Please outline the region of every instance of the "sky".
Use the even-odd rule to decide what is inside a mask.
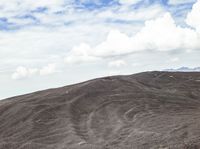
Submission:
[[[2,99],[18,95],[45,89],[63,86],[103,76],[132,74],[145,71],[172,69],[183,67],[200,67],[200,0],[8,0],[0,0],[0,98]]]

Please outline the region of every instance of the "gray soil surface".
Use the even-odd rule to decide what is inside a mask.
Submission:
[[[200,149],[200,73],[196,72],[190,72],[186,73],[182,72],[147,72],[126,76],[115,76],[96,79],[73,85],[60,88],[47,90],[16,97],[3,100],[0,101],[0,149]]]

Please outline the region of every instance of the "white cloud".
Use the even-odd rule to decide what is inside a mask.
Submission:
[[[132,46],[131,39],[125,34],[117,30],[113,30],[109,32],[107,37],[106,40],[94,47],[91,47],[89,44],[83,43],[78,46],[75,46],[67,56],[65,59],[65,62],[70,63],[92,62],[99,60],[100,60],[104,57],[106,57],[123,54],[123,53],[127,53],[127,51],[131,51]]]
[[[52,1],[44,0],[35,0],[37,1],[29,0],[13,0],[9,1],[3,0],[0,3],[0,8],[2,8],[0,13],[0,17],[9,19],[7,20],[14,25],[24,26],[25,25],[35,25],[35,24],[39,25],[58,26],[62,26],[68,23],[80,24],[93,23],[103,23],[109,19],[113,21],[119,20],[122,21],[132,21],[134,20],[143,21],[146,19],[153,18],[163,13],[164,9],[159,5],[154,5],[136,10],[132,11],[133,9],[122,6],[110,6],[103,9],[97,9],[94,11],[90,11],[87,9],[81,9],[75,8],[76,2],[73,0],[50,0]],[[31,11],[39,9],[37,8],[47,8],[45,12],[41,13],[34,13]],[[98,0],[93,1],[89,0],[82,0],[85,1],[90,1],[93,3],[102,3]],[[135,1],[128,0],[127,2],[135,3]],[[61,12],[61,14],[54,13],[56,12]]]
[[[135,46],[139,49],[144,50],[151,49],[149,50],[165,51],[178,50],[195,49],[199,47],[199,42],[200,40],[198,34],[193,30],[189,28],[183,28],[179,26],[176,25],[174,20],[170,14],[166,13],[163,17],[155,19],[155,20],[146,21],[145,26],[134,38],[133,36],[133,41],[135,42],[134,46]]]
[[[165,13],[165,10],[159,5],[153,5],[148,7],[147,7],[134,10],[133,12],[132,9],[133,8],[125,7],[120,7],[120,8],[116,10],[117,9],[106,9],[105,11],[101,11],[97,13],[97,18],[100,19],[107,20],[105,19],[128,21],[144,21],[149,19],[153,19],[160,16]]]
[[[194,28],[186,27],[181,27],[174,22],[181,22],[183,17],[173,19],[171,15],[164,13],[169,9],[174,11],[180,8],[186,12],[190,10],[186,5],[163,7],[157,2],[147,6],[148,2],[144,5],[136,9],[129,7],[139,1],[121,0],[122,5],[110,5],[101,8],[90,10],[80,5],[78,9],[72,4],[62,6],[64,1],[70,4],[73,0],[49,0],[51,1],[43,0],[0,0],[0,17],[2,18],[1,27],[9,27],[10,24],[6,25],[6,21],[10,22],[11,26],[17,24],[19,28],[12,30],[6,31],[6,29],[0,31],[0,68],[4,68],[0,78],[1,84],[11,84],[14,91],[19,93],[13,86],[19,87],[19,83],[10,79],[12,73],[12,79],[36,77],[36,79],[29,79],[25,80],[22,86],[23,90],[19,94],[24,93],[28,85],[34,91],[38,89],[30,86],[30,81],[40,80],[35,83],[42,89],[44,84],[48,87],[53,87],[52,84],[56,84],[60,86],[90,78],[98,77],[105,73],[116,74],[127,72],[133,73],[142,71],[168,68],[172,66],[168,61],[172,57],[180,57],[179,61],[173,63],[173,68],[182,65],[196,67],[199,63],[199,50],[193,51],[200,48],[199,43],[199,22],[198,3],[194,5],[193,9],[187,18],[187,23]],[[38,76],[50,74],[54,72],[54,65],[48,66],[49,63],[57,63],[55,72],[57,72],[57,67],[61,68],[66,73],[55,74],[53,79],[49,77],[42,78]],[[124,64],[109,64],[113,67],[106,67],[109,63],[118,59],[122,59],[135,68],[133,70],[128,67],[117,67]],[[67,64],[82,63],[92,63],[92,65],[80,66],[73,67]],[[46,12],[31,12],[39,7],[47,7]],[[6,89],[1,88],[11,97],[10,85],[8,85]],[[175,3],[183,3],[183,1],[179,0]],[[30,17],[35,17],[37,21]],[[17,66],[27,66],[18,68]],[[68,79],[66,79],[66,74],[68,74]],[[65,64],[62,62],[65,58]],[[81,80],[79,74],[82,74]],[[41,84],[41,80],[45,82]],[[28,66],[35,66],[31,68]],[[19,16],[23,18],[15,17]]]
[[[32,65],[46,65],[50,63],[55,63],[63,61],[63,57],[64,53],[70,49],[75,45],[78,45],[81,41],[85,41],[91,43],[95,43],[103,37],[105,33],[110,28],[103,27],[100,25],[94,25],[90,27],[86,25],[76,26],[76,25],[71,27],[51,28],[36,27],[30,28],[26,28],[21,30],[10,32],[0,32],[0,60],[1,58],[0,68],[5,66],[16,68],[17,66]],[[88,31],[92,31],[91,33]]]
[[[120,5],[121,4],[128,5],[133,5],[141,1],[142,0],[119,0]]]
[[[92,51],[91,47],[87,44],[83,43],[78,46],[75,46],[67,56],[65,59],[65,62],[69,64],[80,64],[82,62],[93,62],[97,60],[99,60],[99,58],[92,55],[91,56]]]
[[[90,57],[93,60],[97,60],[93,57],[99,57],[103,58],[104,57],[117,56],[131,53],[141,51],[151,50],[156,51],[164,51],[183,50],[181,51],[194,50],[200,48],[200,37],[198,33],[194,30],[190,28],[182,27],[178,26],[170,14],[166,13],[161,17],[147,21],[145,22],[145,26],[136,34],[132,36],[129,36],[117,30],[111,30],[108,34],[106,40],[99,44],[93,47],[88,44],[84,44],[77,46],[71,51],[70,56],[67,56],[66,60],[67,59],[73,58],[73,61],[90,61]]]
[[[46,66],[44,66],[44,67],[40,69],[39,73],[41,74],[39,75],[47,75],[52,74],[56,72],[56,65],[54,64],[50,64]]]
[[[192,27],[194,27],[200,34],[200,0],[198,0],[193,6],[191,12],[189,12],[186,19],[186,23]]]
[[[63,0],[8,0],[10,1],[5,0],[1,0],[0,3],[1,8],[4,8],[1,10],[5,11],[3,10],[10,11],[14,11],[14,12],[19,10],[19,12],[30,10],[34,10],[39,7],[45,7],[51,9],[55,8],[60,7],[64,4],[65,4],[65,1]]]
[[[127,52],[125,51],[131,51],[132,49],[132,45],[131,38],[127,35],[124,33],[119,32],[121,31],[115,30],[111,30],[108,35],[106,40],[100,44],[96,46],[93,50],[94,55],[99,56],[108,57],[106,56],[119,55],[125,53]]]
[[[116,61],[112,61],[108,63],[108,66],[111,67],[121,67],[126,65],[126,62],[123,60],[114,60]]]
[[[28,68],[23,66],[19,66],[16,70],[12,75],[12,77],[11,75],[12,79],[16,80],[21,79],[32,77],[37,75],[41,75],[41,76],[45,75],[49,75],[54,73],[57,72],[56,69],[56,65],[54,64],[48,64],[50,65],[45,66],[42,68]]]
[[[177,5],[187,3],[192,3],[197,1],[195,0],[169,0],[168,3],[172,5]]]
[[[15,80],[24,78],[33,76],[37,74],[38,73],[38,69],[36,68],[28,68],[21,66],[16,69],[16,72],[13,73],[12,78],[12,79],[16,79]]]

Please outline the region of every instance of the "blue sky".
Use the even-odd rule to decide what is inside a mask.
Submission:
[[[155,70],[161,70],[169,68],[176,68],[184,66],[191,67],[198,67],[200,63],[200,1],[198,0],[8,0],[0,0],[0,7],[0,83],[3,84],[0,88],[0,99],[43,89],[62,86],[102,76],[124,74],[130,74],[144,71]]]

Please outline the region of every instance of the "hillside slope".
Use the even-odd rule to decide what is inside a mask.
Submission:
[[[0,149],[94,149],[172,149],[196,149],[200,148],[200,73],[196,72],[146,72],[127,76],[115,76],[96,79],[77,84],[56,89],[52,89],[29,94],[0,101]]]

